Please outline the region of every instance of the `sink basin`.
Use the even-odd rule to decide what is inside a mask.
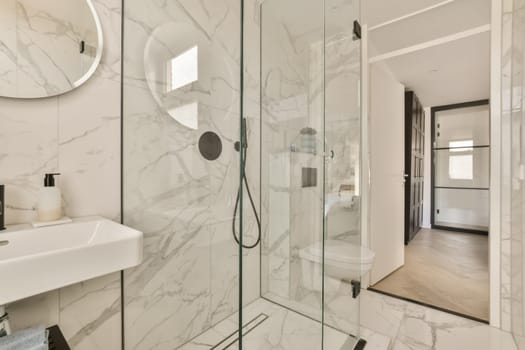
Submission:
[[[39,228],[31,228],[5,232],[0,234],[0,306],[38,294],[138,265],[142,260],[142,249],[143,233],[101,217],[75,219],[72,223]]]

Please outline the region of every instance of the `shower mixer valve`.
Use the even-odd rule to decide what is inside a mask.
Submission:
[[[240,141],[236,141],[234,144],[234,149],[238,152],[239,152],[241,147],[240,145]],[[244,143],[243,148],[246,149],[247,149],[248,146],[247,143]]]

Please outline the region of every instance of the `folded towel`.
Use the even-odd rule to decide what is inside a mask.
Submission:
[[[18,331],[8,336],[0,338],[0,350],[48,350],[48,332],[44,326],[38,326]]]

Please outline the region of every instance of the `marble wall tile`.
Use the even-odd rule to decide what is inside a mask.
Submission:
[[[511,137],[504,137],[502,140],[502,153],[501,162],[502,166],[501,213],[501,308],[501,328],[508,331],[511,329],[511,273],[510,269],[511,241],[511,158]],[[512,37],[512,0],[504,2],[502,24],[502,78],[501,82],[502,88],[502,113],[501,117],[502,121],[502,135],[510,135],[511,131],[511,95],[512,57],[511,53]]]
[[[524,68],[523,53],[525,49],[523,42],[525,31],[525,3],[520,0],[504,0],[503,5],[502,32],[502,114],[502,210],[501,275],[501,325],[503,329],[512,331],[518,346],[523,349],[521,340],[525,332],[524,294],[523,290],[525,285],[523,276],[524,262],[524,242],[522,220],[524,214],[523,205],[523,182],[519,173],[522,166],[521,155],[523,151],[520,141],[521,137],[520,130],[523,125],[523,72]]]
[[[58,144],[59,148],[58,157],[59,169],[62,174],[60,180],[64,200],[65,214],[74,217],[90,215],[96,212],[103,213],[108,218],[118,220],[120,215],[120,84],[110,79],[106,79],[96,76],[78,91],[74,91],[69,95],[59,98],[59,121],[58,125],[59,137]]]
[[[7,213],[8,224],[31,222],[36,217],[35,208],[37,194],[43,183],[43,175],[47,172],[62,172],[63,178],[57,181],[62,190],[65,213],[71,216],[100,215],[118,220],[120,216],[120,36],[121,12],[119,0],[102,1],[96,0],[94,4],[103,26],[105,49],[101,63],[94,75],[86,84],[71,92],[57,97],[34,100],[19,100],[0,98],[0,142],[3,146],[0,152],[0,182],[6,184]],[[88,281],[18,302],[8,307],[15,330],[39,323],[49,325],[59,324],[73,349],[120,349],[121,334],[120,319],[120,272],[100,278]]]
[[[51,325],[58,324],[60,319],[59,310],[59,290],[48,292],[26,299],[14,303],[9,306],[8,311],[10,315],[10,321],[12,329],[21,329],[34,326],[43,325]]]
[[[69,344],[71,348],[77,350],[106,349],[121,349],[120,284],[120,272],[70,286],[59,290],[60,323],[62,331],[68,339]]]
[[[93,77],[83,86],[70,94],[58,97],[59,163],[60,170],[65,175],[62,181],[65,212],[72,216],[101,215],[114,220],[120,221],[120,33],[121,15],[120,0],[93,2],[102,23],[106,46],[99,68]],[[60,319],[66,337],[75,349],[120,349],[121,343],[120,304],[120,273],[116,273],[97,279],[92,280],[60,290]]]
[[[2,48],[0,55],[0,96],[7,96],[12,94],[17,90],[16,79],[17,70],[16,57],[16,16],[11,15],[16,12],[16,6],[17,2],[14,0],[9,0],[0,2],[0,23],[2,23],[2,29],[0,32],[0,44]]]
[[[158,251],[154,253],[150,250],[146,252],[145,259],[141,267],[126,274],[125,279],[126,302],[125,307],[126,345],[127,349],[173,349],[183,344],[201,332],[204,324],[211,325],[206,323],[211,302],[210,285],[210,235],[206,226],[199,229],[175,232],[168,230],[162,234],[146,235],[146,247],[157,247]]]
[[[145,259],[143,265],[124,274],[126,347],[130,349],[172,349],[182,345],[238,310],[239,298],[239,249],[232,236],[232,225],[236,196],[239,185],[239,154],[233,148],[239,137],[239,60],[240,56],[239,37],[240,25],[239,2],[234,0],[153,2],[127,1],[125,10],[124,101],[124,222],[143,231],[145,235]],[[168,84],[159,74],[167,62],[194,46],[198,47],[198,80],[167,94],[164,89]],[[258,168],[259,160],[258,118],[247,114],[249,140],[247,173],[254,201],[259,212]],[[259,248],[243,251],[243,302],[247,303],[259,296]],[[214,131],[222,140],[222,153],[216,161],[203,159],[198,149],[199,139],[205,131]],[[244,242],[254,242],[257,238],[257,225],[247,195],[244,189]],[[176,109],[189,103],[197,104],[192,127],[178,119]]]
[[[43,175],[47,172],[54,172],[58,170],[58,158],[57,99],[29,100],[17,100],[0,98],[0,138],[2,145],[0,159],[0,182],[6,184],[6,224],[27,223],[36,218],[36,202],[39,189],[43,186]]]

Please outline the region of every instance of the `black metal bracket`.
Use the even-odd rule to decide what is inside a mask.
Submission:
[[[49,350],[71,350],[61,331],[59,327],[55,325],[49,328],[48,327],[49,335],[48,340],[49,346]]]
[[[352,296],[354,299],[358,297],[360,295],[361,289],[361,282],[356,280],[352,280],[351,282],[352,290]]]
[[[9,321],[9,316],[7,312],[6,312],[2,315],[0,315],[0,324],[4,323],[4,322],[8,323]],[[3,337],[7,336],[7,330],[3,327],[1,328],[0,329],[0,338]]]
[[[367,343],[366,340],[365,340],[361,338],[356,345],[354,349],[355,350],[364,350]]]
[[[360,40],[362,35],[361,27],[360,23],[356,20],[353,23],[353,40]]]

